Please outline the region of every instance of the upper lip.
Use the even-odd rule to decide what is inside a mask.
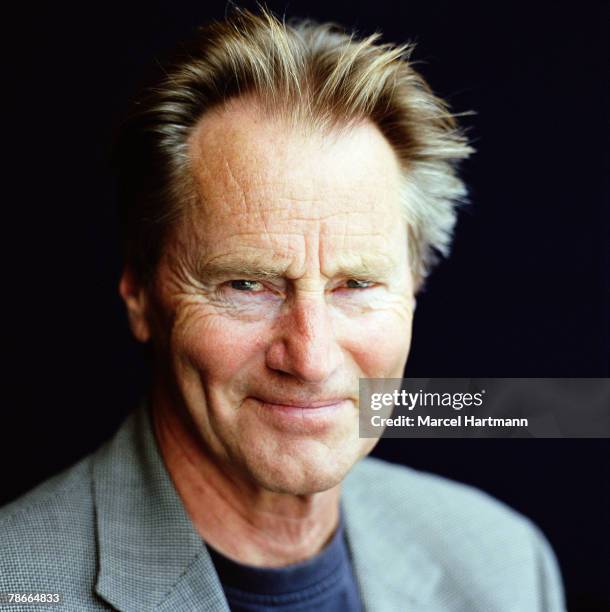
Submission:
[[[309,398],[307,399],[285,398],[265,398],[257,397],[258,400],[266,403],[287,406],[292,406],[302,408],[316,408],[336,404],[347,399],[346,397],[336,397],[321,399],[313,399]]]

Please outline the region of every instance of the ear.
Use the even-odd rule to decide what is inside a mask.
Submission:
[[[128,318],[131,330],[135,338],[140,342],[145,343],[150,339],[151,335],[148,313],[148,301],[146,291],[137,280],[135,275],[130,267],[126,266],[122,274],[119,284],[119,292],[126,306]]]

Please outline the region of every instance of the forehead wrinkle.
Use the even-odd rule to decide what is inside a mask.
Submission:
[[[361,252],[351,251],[340,253],[328,260],[325,259],[322,251],[320,251],[320,258],[324,275],[329,277],[338,276],[385,276],[395,269],[397,265],[396,259],[391,255],[378,252],[371,252],[365,253]]]
[[[191,154],[200,172],[213,182],[221,182],[235,189],[237,198],[244,202],[244,189],[249,192],[251,187],[264,190],[267,186],[276,193],[275,183],[286,187],[286,168],[290,169],[290,175],[297,179],[299,193],[288,199],[306,201],[311,200],[302,192],[307,183],[316,193],[328,189],[335,190],[336,176],[331,176],[318,161],[320,146],[328,153],[334,152],[335,147],[340,146],[351,167],[365,162],[360,153],[354,157],[352,144],[366,138],[367,152],[372,148],[382,159],[389,158],[384,166],[396,164],[395,155],[375,126],[366,124],[359,128],[331,141],[325,134],[314,134],[307,137],[297,134],[286,125],[270,118],[263,121],[252,121],[252,114],[256,107],[251,104],[239,105],[233,112],[228,109],[205,115],[190,136]],[[379,174],[379,186],[393,187],[393,181],[379,168],[367,167],[366,177],[360,172],[349,176],[358,192],[363,180],[365,185],[370,183],[371,173]],[[308,164],[302,172],[300,166],[308,159],[303,147],[312,150],[315,165]],[[310,184],[315,176],[315,185]]]

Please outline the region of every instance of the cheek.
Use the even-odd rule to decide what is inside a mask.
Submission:
[[[261,336],[260,323],[241,322],[216,315],[206,315],[202,313],[183,322],[174,334],[173,351],[175,355],[179,355],[186,364],[197,371],[200,377],[208,380],[208,382],[221,381],[237,378],[248,370],[248,366],[254,362],[261,351]]]
[[[408,354],[411,342],[411,326],[412,318],[410,314],[399,314],[393,311],[372,313],[360,318],[356,324],[352,323],[346,331],[345,345],[364,376],[369,378],[382,377],[402,377],[402,370]]]

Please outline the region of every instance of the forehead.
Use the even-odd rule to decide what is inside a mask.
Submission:
[[[381,133],[372,123],[364,122],[344,130],[325,132],[293,129],[280,119],[266,117],[252,101],[242,99],[205,115],[197,125],[189,140],[189,154],[198,197],[188,223],[208,247],[229,240],[241,245],[285,239],[287,235],[302,236],[313,233],[320,235],[342,235],[344,240],[357,243],[360,236],[385,238],[394,231],[399,218],[400,168],[395,153]]]

